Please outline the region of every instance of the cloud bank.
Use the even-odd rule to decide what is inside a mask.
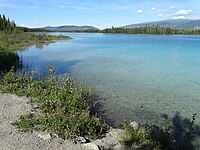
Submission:
[[[185,8],[184,10],[180,10],[175,13],[175,15],[179,16],[182,15],[188,15],[192,13],[192,10],[190,9],[186,10]]]

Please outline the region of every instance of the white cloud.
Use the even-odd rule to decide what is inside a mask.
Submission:
[[[142,14],[143,12],[143,10],[141,9],[139,10],[137,10],[137,14]]]
[[[186,19],[186,17],[184,16],[174,16],[173,19]]]
[[[156,11],[157,9],[154,7],[151,8],[152,11]]]
[[[173,10],[177,9],[176,8],[172,6],[168,9]]]
[[[192,12],[192,10],[190,9],[187,10],[183,9],[185,10],[180,10],[175,13],[176,16],[187,15],[191,14]]]
[[[160,13],[161,14],[157,14],[158,17],[163,17],[164,15]]]

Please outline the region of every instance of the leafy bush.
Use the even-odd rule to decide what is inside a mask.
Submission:
[[[134,129],[129,122],[125,122],[125,133],[122,138],[121,142],[125,145],[130,148],[136,147],[140,149],[149,150],[189,150],[187,149],[193,150],[195,149],[193,144],[192,142],[197,134],[194,132],[199,132],[199,128],[195,124],[196,114],[193,114],[192,118],[191,120],[185,119],[181,119],[179,115],[180,114],[176,114],[172,121],[167,120],[162,126],[160,125],[151,124],[147,123],[143,124],[138,130]]]
[[[102,135],[106,131],[107,127],[100,119],[94,116],[90,115],[90,108],[87,107],[88,100],[90,99],[91,95],[90,91],[83,86],[79,86],[74,80],[67,76],[59,78],[55,75],[55,70],[51,65],[49,75],[49,76],[42,77],[37,80],[34,79],[34,73],[32,72],[27,73],[23,71],[14,72],[13,70],[4,74],[2,79],[0,82],[0,92],[6,92],[13,93],[20,96],[26,96],[31,98],[31,102],[38,107],[33,114],[24,115],[20,117],[20,121],[15,123],[16,127],[20,128],[25,131],[34,129],[39,130],[47,130],[54,133],[58,134],[61,138],[73,138],[78,136],[82,136],[90,138],[95,139]]]

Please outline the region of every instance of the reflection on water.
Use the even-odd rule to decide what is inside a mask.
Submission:
[[[48,65],[51,64],[58,69],[58,74],[70,73],[80,82],[86,84],[105,99],[103,108],[106,110],[108,118],[112,118],[116,124],[120,124],[124,119],[133,120],[141,120],[141,118],[146,118],[154,121],[159,120],[163,114],[167,114],[172,117],[178,112],[185,117],[190,117],[194,113],[198,113],[200,106],[200,86],[196,83],[200,83],[200,36],[165,36],[143,35],[126,35],[78,33],[62,33],[74,38],[74,40],[65,41],[61,41],[45,46],[41,50],[35,47],[31,47],[26,51],[17,53],[23,57],[24,64],[31,64],[33,69],[39,73],[46,73],[48,70]],[[199,115],[196,119],[200,122]],[[54,34],[61,34],[59,33],[51,33]]]
[[[42,49],[50,44],[51,43],[37,43],[39,44],[35,44],[35,47],[39,49]]]
[[[0,71],[1,71],[5,72],[10,70],[12,66],[13,68],[14,66],[14,70],[17,70],[21,68],[22,66],[22,60],[21,62],[20,58],[17,53],[12,52],[8,52],[0,51]]]

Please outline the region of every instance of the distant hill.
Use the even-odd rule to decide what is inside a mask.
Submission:
[[[155,26],[157,25],[163,27],[179,28],[183,28],[196,29],[200,29],[200,18],[199,20],[187,19],[168,19],[170,20],[166,20],[151,22],[147,22],[136,24],[127,25],[120,28],[132,28],[146,26],[146,25],[151,26],[155,25]]]
[[[98,28],[91,26],[79,26],[69,25],[65,25],[63,26],[58,26],[54,27],[50,26],[44,27],[44,29],[51,30],[66,31],[73,31],[78,30],[78,31],[93,30],[100,30]]]

